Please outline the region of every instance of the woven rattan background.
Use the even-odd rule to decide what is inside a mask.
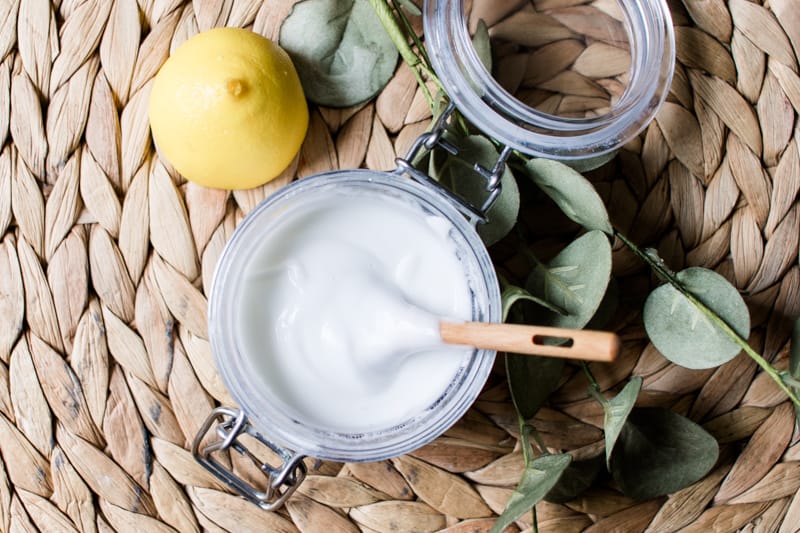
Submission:
[[[249,27],[273,38],[292,1],[70,0],[0,0],[0,452],[0,530],[7,531],[375,531],[486,531],[522,473],[513,413],[500,367],[471,412],[446,435],[412,455],[380,463],[345,465],[307,461],[313,473],[283,511],[270,515],[229,494],[193,461],[186,447],[214,403],[230,401],[215,372],[206,336],[206,288],[221,248],[240,218],[268,193],[294,177],[337,168],[393,168],[393,159],[428,125],[429,113],[410,73],[403,66],[377,100],[350,111],[312,108],[311,128],[296,166],[268,187],[229,194],[188,185],[159,160],[151,143],[146,112],[151,79],[174,46],[200,30],[222,25]],[[721,271],[744,292],[754,319],[753,345],[785,368],[790,319],[800,314],[798,111],[800,107],[800,4],[795,0],[673,0],[678,65],[669,100],[657,120],[611,164],[591,174],[608,205],[616,226],[639,244],[658,247],[671,266],[701,265]],[[742,356],[714,371],[689,371],[667,363],[648,343],[638,319],[641,302],[632,296],[652,280],[629,251],[615,247],[615,274],[623,279],[629,306],[616,323],[626,342],[618,364],[594,369],[603,389],[613,389],[633,373],[644,377],[643,405],[667,405],[704,424],[723,443],[721,464],[708,478],[668,498],[634,503],[606,485],[563,505],[541,503],[537,509],[541,531],[797,531],[800,526],[800,457],[790,404],[750,360]],[[568,372],[560,389],[534,421],[550,447],[589,453],[602,440],[600,407],[587,398],[585,380]],[[546,249],[574,228],[549,227],[544,207],[522,215],[528,227],[546,229],[539,246]],[[522,267],[514,247],[502,242],[493,252],[510,277]]]

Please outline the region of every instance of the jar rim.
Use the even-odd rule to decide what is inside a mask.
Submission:
[[[300,198],[314,193],[323,194],[331,187],[358,187],[367,193],[408,195],[452,223],[470,254],[480,282],[485,291],[484,321],[500,322],[502,317],[498,282],[488,252],[471,224],[441,193],[393,173],[359,169],[318,174],[292,183],[273,194],[256,207],[236,229],[223,250],[212,283],[209,302],[209,338],[220,375],[231,395],[252,423],[264,436],[293,451],[322,459],[342,462],[373,461],[397,456],[422,446],[443,433],[463,415],[477,397],[491,370],[496,353],[490,350],[474,350],[467,363],[462,367],[441,398],[424,412],[397,426],[372,432],[355,433],[338,433],[327,429],[313,427],[295,419],[258,390],[262,382],[248,372],[246,356],[239,351],[233,332],[231,301],[240,286],[241,278],[237,273],[245,262],[253,241],[259,237],[275,215],[300,204]]]
[[[608,112],[596,117],[576,118],[552,115],[525,105],[503,88],[484,67],[472,44],[466,21],[464,0],[426,0],[423,19],[426,46],[434,69],[449,96],[467,119],[496,140],[532,156],[563,160],[577,160],[591,158],[614,152],[642,131],[654,118],[667,96],[674,71],[675,55],[674,34],[670,12],[665,0],[616,0],[626,18],[631,52],[631,79],[621,98]]]

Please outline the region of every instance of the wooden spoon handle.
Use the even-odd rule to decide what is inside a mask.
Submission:
[[[448,344],[456,344],[521,354],[535,355],[592,361],[613,362],[620,351],[620,339],[615,333],[602,331],[580,330],[524,325],[471,322],[461,323],[440,322],[440,332],[442,341]],[[559,344],[550,344],[561,340]]]

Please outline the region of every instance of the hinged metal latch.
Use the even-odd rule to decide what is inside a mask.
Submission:
[[[489,209],[500,195],[502,189],[501,180],[507,160],[512,152],[512,147],[504,146],[492,168],[488,169],[478,163],[473,164],[473,170],[485,179],[487,196],[480,207],[476,207],[432,178],[426,173],[416,168],[414,164],[417,159],[439,146],[452,155],[458,155],[458,148],[444,137],[447,123],[455,110],[454,102],[450,102],[435,121],[430,131],[424,133],[416,139],[405,157],[399,157],[395,159],[397,166],[394,172],[406,174],[421,184],[430,186],[454,200],[456,207],[473,222],[486,222],[486,215]]]
[[[192,447],[192,454],[197,461],[233,490],[265,510],[272,511],[282,506],[305,478],[308,469],[303,462],[304,456],[281,447],[271,442],[257,432],[249,423],[241,410],[224,407],[219,407],[212,411],[195,437]],[[224,465],[212,455],[229,449],[246,456],[265,474],[266,482],[263,488],[253,486]],[[276,467],[261,461],[238,438],[245,434],[255,439],[268,448],[279,457],[282,463]],[[213,428],[219,439],[201,447],[203,441]]]

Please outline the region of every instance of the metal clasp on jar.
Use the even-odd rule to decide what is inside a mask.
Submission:
[[[212,411],[196,435],[192,447],[192,454],[197,461],[238,494],[267,511],[272,511],[281,507],[305,478],[308,469],[303,462],[304,456],[281,447],[271,442],[256,431],[249,423],[242,410],[223,407],[219,407]],[[232,450],[241,454],[258,466],[259,470],[265,474],[265,486],[261,488],[252,485],[224,465],[211,454]],[[281,464],[274,466],[262,461],[245,445],[238,438],[243,435],[248,435],[265,446],[280,458]],[[219,439],[202,447],[202,442],[213,429]]]
[[[438,146],[453,155],[458,155],[458,148],[448,141],[444,136],[447,122],[457,107],[451,100],[434,123],[431,130],[419,136],[414,142],[406,156],[396,158],[397,167],[394,172],[408,175],[416,181],[424,185],[434,188],[452,200],[456,208],[475,224],[486,221],[487,212],[501,194],[501,179],[505,169],[506,162],[512,151],[511,146],[504,146],[492,168],[488,169],[476,162],[472,169],[486,180],[486,190],[487,196],[481,206],[475,206],[439,183],[424,172],[418,169],[413,165],[417,158],[431,151]]]

